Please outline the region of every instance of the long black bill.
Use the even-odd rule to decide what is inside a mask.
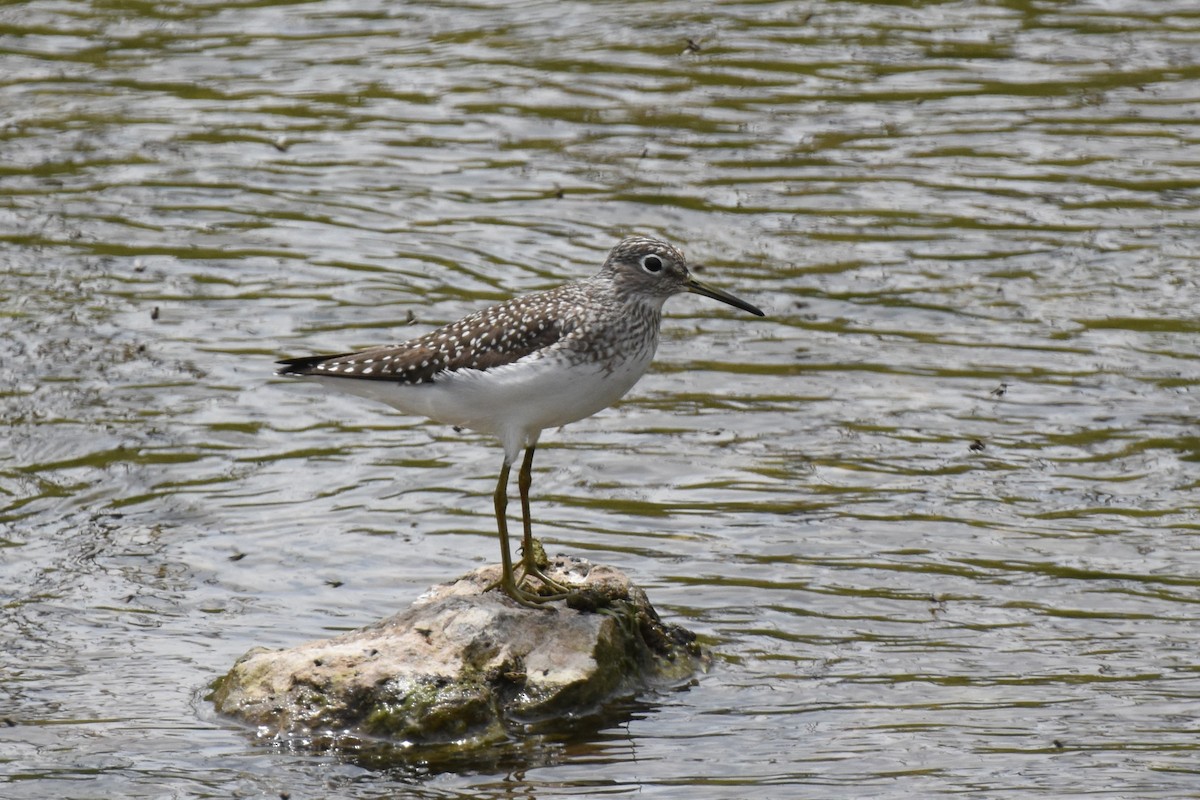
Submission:
[[[761,317],[766,315],[763,311],[751,304],[727,292],[709,286],[691,277],[687,282],[686,291],[705,296],[725,303]]]

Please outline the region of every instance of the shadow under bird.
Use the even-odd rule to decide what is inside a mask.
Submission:
[[[534,557],[529,500],[533,456],[541,431],[583,419],[615,403],[646,373],[657,347],[663,305],[673,294],[701,294],[762,317],[762,310],[722,290],[705,285],[691,276],[683,253],[663,241],[637,237],[624,239],[611,250],[599,271],[590,278],[502,302],[409,341],[343,354],[283,359],[277,374],[311,379],[339,390],[381,401],[403,412],[496,436],[505,448],[494,499],[502,559],[501,589],[518,604],[530,606],[566,597],[571,590],[544,575]],[[523,523],[523,575],[515,575],[509,547],[506,514],[510,469],[523,449],[525,453],[518,477]],[[540,592],[526,588],[530,577],[540,582]]]

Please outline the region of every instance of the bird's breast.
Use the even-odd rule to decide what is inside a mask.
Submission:
[[[497,436],[506,443],[534,440],[541,430],[558,427],[586,418],[609,406],[626,394],[647,370],[654,355],[656,338],[645,338],[632,347],[617,347],[610,350],[550,349],[518,361],[486,369],[461,369],[439,372],[428,383],[382,380],[364,380],[312,374],[307,376],[330,387],[386,403],[403,412]]]

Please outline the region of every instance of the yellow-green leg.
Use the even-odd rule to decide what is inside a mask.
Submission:
[[[500,584],[503,591],[518,604],[528,607],[537,608],[540,604],[558,598],[551,596],[545,597],[521,589],[515,576],[509,546],[506,515],[507,501],[507,487],[510,470],[510,463],[506,457],[501,470],[494,496],[494,502],[501,547],[502,573]]]
[[[518,481],[522,511],[523,533],[522,553],[525,576],[532,575],[540,580],[547,587],[557,593],[549,599],[559,599],[569,594],[570,589],[547,576],[536,563],[535,550],[531,529],[531,518],[529,494],[531,486],[531,470],[535,449],[535,445],[530,445],[527,449],[519,474]]]

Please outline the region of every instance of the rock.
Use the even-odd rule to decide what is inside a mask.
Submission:
[[[452,583],[434,586],[408,609],[366,628],[284,650],[253,649],[242,657],[215,685],[210,697],[218,711],[257,728],[262,737],[337,749],[355,749],[370,741],[422,747],[452,745],[456,754],[517,739],[531,726],[541,732],[569,725],[643,689],[680,684],[708,664],[690,631],[662,623],[641,589],[615,568],[559,557],[544,570],[550,577],[580,590],[578,596],[537,609],[521,607],[498,591],[486,591],[499,579],[499,565],[481,568]]]

